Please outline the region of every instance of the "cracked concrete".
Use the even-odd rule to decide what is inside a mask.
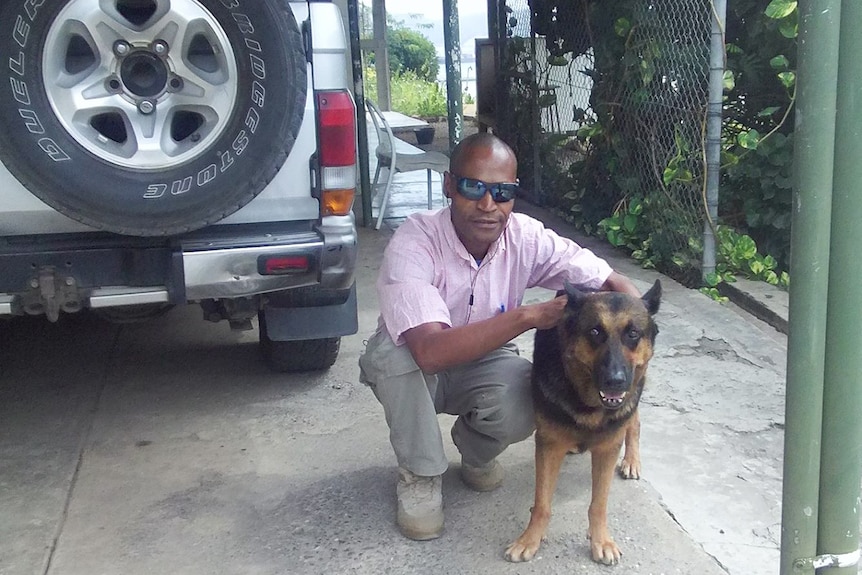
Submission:
[[[547,541],[533,562],[514,566],[502,560],[502,549],[525,525],[532,497],[534,468],[532,439],[513,446],[501,456],[508,477],[499,492],[478,495],[463,487],[457,477],[458,453],[443,433],[452,466],[444,477],[446,532],[440,540],[422,543],[404,540],[394,529],[394,463],[381,410],[370,392],[357,381],[356,361],[378,318],[373,282],[389,232],[362,229],[359,267],[360,333],[344,339],[338,363],[326,374],[288,376],[269,373],[258,361],[255,334],[203,323],[194,307],[177,311],[148,324],[114,327],[83,316],[52,326],[26,319],[0,329],[0,575],[283,573],[433,573],[605,574],[611,571],[590,561],[584,536],[589,495],[589,459],[573,455],[564,466]],[[784,418],[785,336],[732,304],[720,304],[636,264],[602,243],[580,237],[549,213],[519,203],[551,226],[593,248],[644,289],[661,277],[665,294],[657,319],[660,331],[642,404],[643,480],[613,482],[609,511],[611,527],[625,554],[615,573],[710,575],[774,575],[778,570]],[[531,333],[517,339],[526,355],[532,351]],[[525,301],[549,298],[547,290],[531,290]],[[452,419],[441,415],[444,431]]]
[[[697,340],[697,345],[683,345],[672,348],[667,352],[666,357],[672,358],[679,356],[706,356],[711,357],[720,361],[739,361],[755,367],[761,367],[748,359],[739,356],[735,350],[723,339],[713,339],[703,336]]]
[[[440,416],[444,442],[452,466],[443,479],[447,529],[439,540],[427,542],[406,541],[395,529],[395,464],[382,412],[372,393],[358,381],[357,359],[378,318],[373,281],[389,233],[361,230],[359,285],[360,334],[343,339],[339,361],[325,374],[283,375],[271,373],[259,362],[255,332],[231,333],[226,326],[203,323],[196,307],[181,308],[144,325],[111,326],[85,315],[65,318],[57,326],[28,317],[0,327],[0,575],[184,574],[426,574],[607,574],[608,568],[591,561],[585,535],[590,491],[589,457],[570,457],[562,470],[547,540],[532,563],[513,565],[502,559],[503,549],[525,528],[533,495],[534,447],[531,439],[511,447],[500,457],[507,473],[503,487],[492,493],[478,494],[467,489],[458,478],[458,454],[449,438],[450,416]],[[609,525],[625,555],[619,573],[722,575],[720,566],[664,509],[661,496],[649,482],[614,480],[609,507]]]

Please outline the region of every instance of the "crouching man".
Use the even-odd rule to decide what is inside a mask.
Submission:
[[[396,524],[406,537],[420,541],[439,537],[443,529],[442,474],[448,469],[437,413],[457,415],[450,434],[461,455],[460,477],[469,488],[488,492],[502,484],[504,472],[496,457],[509,445],[529,437],[534,429],[529,360],[520,356],[511,340],[532,328],[547,329],[558,324],[567,301],[566,296],[531,305],[521,305],[526,289],[536,286],[561,290],[565,280],[586,288],[619,291],[641,297],[632,282],[590,251],[544,227],[540,221],[512,212],[518,189],[516,156],[509,146],[491,134],[481,133],[466,138],[453,149],[449,172],[444,174],[444,191],[451,204],[442,210],[414,214],[396,230],[385,251],[377,283],[381,314],[378,326],[359,361],[361,380],[369,385],[382,405],[398,464]]]

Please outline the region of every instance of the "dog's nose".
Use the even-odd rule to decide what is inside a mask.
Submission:
[[[629,380],[628,375],[625,369],[621,367],[613,368],[608,371],[606,379],[605,378],[603,389],[610,391],[625,391],[628,387]]]

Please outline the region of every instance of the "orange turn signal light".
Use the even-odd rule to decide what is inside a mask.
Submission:
[[[323,216],[332,215],[348,215],[352,209],[355,197],[355,188],[348,189],[343,189],[325,190],[322,192],[321,205],[321,213]]]

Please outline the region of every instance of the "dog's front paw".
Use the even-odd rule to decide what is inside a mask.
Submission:
[[[620,463],[618,467],[618,471],[621,477],[625,479],[632,479],[636,480],[640,479],[641,473],[641,467],[640,460],[636,458],[631,458],[625,457]]]
[[[505,559],[511,562],[523,562],[531,560],[535,555],[541,544],[541,537],[534,537],[525,532],[516,541],[509,545],[504,554]]]
[[[597,562],[607,565],[614,565],[619,563],[622,553],[614,541],[609,537],[602,539],[591,539],[591,545],[592,559]]]

